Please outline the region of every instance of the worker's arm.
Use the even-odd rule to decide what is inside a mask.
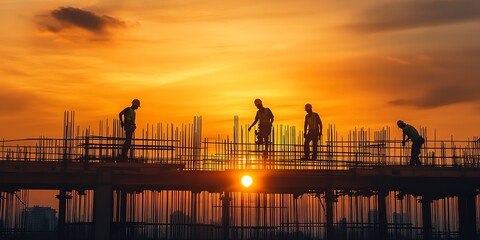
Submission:
[[[307,128],[308,124],[307,119],[307,115],[305,116],[304,125],[304,138],[306,138],[307,134]]]
[[[249,126],[248,131],[250,131],[253,126],[256,126],[254,125],[258,122],[259,118],[258,114],[257,112],[255,119],[253,123]]]
[[[323,125],[321,119],[317,113],[318,120],[319,132],[319,137],[322,136],[323,132]]]
[[[405,146],[405,143],[409,141],[407,140],[411,139],[407,136],[409,135],[404,134],[406,133],[404,131],[403,133],[402,140],[403,138],[402,142],[402,146]]]
[[[124,124],[123,117],[122,116],[124,115],[124,111],[126,110],[122,110],[119,114],[119,118],[121,127],[123,128]]]
[[[274,116],[270,109],[267,110],[269,110],[270,118],[270,122],[271,126],[273,126],[274,118]]]

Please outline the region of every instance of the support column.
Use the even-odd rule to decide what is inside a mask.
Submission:
[[[386,198],[388,195],[388,191],[381,190],[378,194],[378,218],[379,230],[378,235],[379,233],[379,239],[383,240],[387,240],[388,238],[388,228],[387,217],[386,202]]]
[[[126,227],[127,205],[127,193],[125,190],[121,190],[120,193],[120,224],[122,229],[124,229]]]
[[[227,240],[229,239],[230,221],[230,200],[231,202],[230,192],[224,192],[223,196],[221,197],[222,203],[222,220],[223,234],[223,238],[221,239]]]
[[[334,215],[333,206],[335,199],[334,200],[333,190],[328,190],[325,192],[326,210],[326,216],[327,224],[326,239],[329,240],[333,240],[335,239],[334,234]]]
[[[477,235],[476,230],[476,210],[475,191],[467,191],[460,194],[459,193],[458,200],[459,224],[459,240],[465,240],[476,239]]]
[[[197,205],[199,201],[199,193],[194,191],[192,191],[192,199],[191,203],[192,215],[190,219],[190,224],[193,224],[194,227],[190,228],[190,236],[187,236],[188,239],[192,239],[198,236],[201,236],[205,234],[203,231],[199,231],[199,229],[200,228],[196,227],[197,222]]]
[[[58,195],[56,195],[56,197],[59,201],[58,223],[58,233],[59,239],[64,239],[65,237],[65,232],[66,212],[66,207],[67,195],[65,190],[60,190]]]
[[[111,238],[112,207],[112,194],[111,177],[111,173],[107,170],[103,170],[98,173],[98,180],[97,185],[94,192],[94,228],[95,240],[110,240]]]
[[[432,235],[432,229],[431,210],[431,205],[432,201],[430,197],[424,195],[421,201],[422,206],[422,210],[423,230],[423,239],[426,240],[432,240],[433,236]]]
[[[117,190],[116,193],[116,201],[117,199],[116,212],[117,212],[115,222],[116,220],[116,224],[112,229],[114,232],[112,237],[116,239],[127,239],[127,217],[126,219],[127,213],[127,192],[124,190]]]

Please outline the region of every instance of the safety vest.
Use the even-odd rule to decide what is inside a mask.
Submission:
[[[420,136],[418,132],[413,126],[406,124],[406,126],[402,129],[404,134],[408,136],[412,141],[416,141]]]
[[[127,124],[135,124],[135,111],[130,107],[126,107],[123,112],[124,116],[124,122]]]
[[[257,111],[257,114],[259,118],[259,125],[266,126],[270,126],[271,124],[271,123],[270,119],[273,118],[273,115],[270,109],[269,108],[265,108]]]
[[[318,114],[314,112],[307,114],[305,120],[309,131],[313,131],[317,130],[318,132],[319,128],[320,118]]]

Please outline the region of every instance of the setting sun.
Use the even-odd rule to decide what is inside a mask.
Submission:
[[[247,187],[247,188],[251,186],[253,182],[252,178],[248,175],[244,175],[246,176],[243,176],[241,181],[243,186]]]

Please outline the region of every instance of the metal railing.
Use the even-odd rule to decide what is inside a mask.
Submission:
[[[318,146],[318,155],[316,160],[299,160],[303,155],[303,131],[297,131],[294,126],[277,125],[273,127],[269,139],[268,151],[264,151],[264,146],[255,144],[255,135],[247,130],[248,126],[239,125],[238,117],[234,117],[233,137],[202,138],[202,117],[194,117],[193,123],[176,126],[172,124],[147,124],[146,128],[136,129],[128,161],[149,164],[184,164],[186,170],[266,169],[321,169],[340,170],[352,168],[368,168],[380,165],[408,165],[410,156],[410,143],[403,147],[400,141],[391,136],[391,129],[387,127],[374,131],[362,128],[351,130],[344,136],[339,136],[336,126],[331,124],[325,127]],[[74,112],[65,112],[63,138],[48,138],[44,137],[8,140],[0,140],[0,161],[50,161],[95,163],[106,162],[118,162],[124,139],[124,133],[118,120],[100,122],[97,132],[89,128],[81,132],[79,127],[74,125]],[[426,139],[421,151],[421,160],[423,165],[439,167],[465,167],[476,168],[480,167],[480,137],[474,137],[465,141],[452,140],[438,140],[435,131],[432,138],[425,127],[420,127],[419,132]],[[402,134],[399,129],[395,134]]]
[[[303,155],[304,144],[271,143],[265,156],[264,146],[251,143],[244,143],[234,142],[228,139],[212,141],[206,139],[199,144],[193,145],[174,139],[158,139],[138,138],[133,140],[129,161],[148,164],[185,164],[185,170],[215,170],[238,169],[324,169],[339,170],[353,168],[365,168],[381,165],[407,165],[410,157],[410,145],[402,146],[400,141],[395,140],[369,141],[348,141],[342,140],[321,142],[318,147],[318,155],[316,160],[299,160]],[[0,141],[0,160],[7,161],[52,161],[96,163],[105,162],[119,162],[119,157],[124,139],[118,137],[87,136],[68,139],[55,139],[49,138],[4,140]],[[467,167],[476,168],[480,167],[480,141],[455,141],[427,140],[422,149],[421,160],[424,165],[439,167]]]

